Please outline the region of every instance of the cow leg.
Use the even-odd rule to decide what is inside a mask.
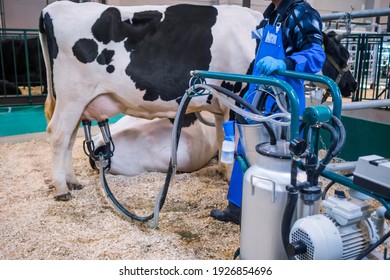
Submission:
[[[79,190],[83,188],[83,187],[78,181],[74,171],[73,164],[73,149],[77,134],[77,133],[80,123],[78,123],[78,124],[73,131],[70,140],[68,148],[66,154],[66,160],[65,158],[66,164],[66,182],[69,190]]]
[[[49,135],[52,155],[53,175],[53,183],[56,190],[55,199],[65,201],[70,199],[71,197],[68,186],[78,186],[80,185],[77,180],[73,169],[72,160],[72,151],[79,122],[79,117],[81,114],[81,110],[78,114],[74,111],[70,114],[60,109],[60,106],[57,106],[52,119],[49,123],[47,130]]]

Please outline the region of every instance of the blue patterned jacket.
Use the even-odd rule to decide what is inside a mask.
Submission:
[[[282,23],[283,33],[283,43],[286,57],[285,62],[288,70],[292,70],[300,72],[313,73],[319,72],[322,68],[325,58],[325,53],[322,47],[322,22],[319,13],[310,4],[303,0],[283,0],[281,4],[275,9],[273,2],[268,6],[264,13],[264,19],[260,24],[260,28],[264,27],[267,23],[275,25],[279,22]]]

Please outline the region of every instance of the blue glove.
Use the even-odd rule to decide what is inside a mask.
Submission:
[[[258,61],[256,65],[257,72],[261,75],[265,75],[267,76],[273,73],[274,71],[279,70],[286,70],[286,65],[284,61],[279,59],[276,59],[270,56],[266,56]]]

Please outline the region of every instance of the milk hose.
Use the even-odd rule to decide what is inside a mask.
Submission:
[[[339,120],[336,116],[332,116],[332,120],[334,124],[338,128],[339,132],[339,139],[338,144],[333,154],[334,157],[338,155],[340,152],[345,143],[346,139],[346,132],[345,128],[340,119]]]
[[[148,225],[152,228],[157,228],[158,226],[159,218],[158,220],[159,212],[163,207],[168,191],[169,185],[173,177],[176,172],[176,152],[174,159],[170,161],[165,182],[164,186],[160,189],[155,201],[154,208],[154,213],[147,216],[139,216],[128,211],[115,197],[111,191],[109,187],[106,179],[104,170],[103,157],[100,157],[99,162],[99,173],[100,179],[103,185],[104,190],[107,196],[112,202],[115,207],[122,213],[126,216],[138,221],[146,222],[154,218],[154,222],[152,222]],[[188,95],[184,95],[182,102],[180,104],[179,110],[178,112],[179,118],[175,118],[173,133],[175,135],[174,146],[174,152],[177,148],[180,135],[181,126],[180,125],[182,119],[183,119],[186,111],[181,108],[187,107],[189,103],[190,99],[185,97]]]
[[[172,133],[172,155],[167,172],[166,179],[164,185],[160,190],[155,202],[154,209],[154,223],[148,225],[153,228],[158,228],[159,214],[165,202],[166,197],[168,192],[169,186],[177,170],[177,150],[180,137],[181,129],[182,128],[181,123],[185,115],[186,110],[191,99],[187,94],[184,94],[180,103],[177,114],[174,121]]]
[[[287,107],[286,100],[280,97],[284,97],[283,92],[278,88],[272,87],[273,92],[267,90],[263,87],[259,88],[248,95],[244,95],[247,96],[246,99],[260,90],[262,93],[258,101],[258,105],[256,107],[260,110],[262,110],[268,97],[270,96],[274,98],[279,109],[282,113],[286,113],[289,114]]]
[[[220,100],[225,105],[238,114],[238,116],[243,116],[249,119],[260,122],[268,122],[283,126],[289,126],[290,122],[289,121],[285,121],[275,120],[275,118],[283,118],[290,119],[290,114],[282,113],[277,113],[272,115],[266,116],[260,115],[256,113],[252,113],[241,108],[236,106],[236,105],[223,96],[223,94],[215,90],[208,85],[196,85],[194,86],[198,88],[200,87],[208,90]],[[255,107],[253,105],[249,104],[250,106]]]
[[[339,131],[339,134],[334,127],[324,123],[320,126],[327,130],[331,133],[331,142],[330,146],[326,155],[320,162],[320,164],[316,171],[315,175],[314,176],[315,182],[313,183],[318,184],[318,179],[321,174],[326,167],[326,166],[330,161],[333,158],[337,156],[340,152],[345,143],[346,138],[346,134],[345,129],[343,125],[339,119],[337,117],[333,116],[332,118],[333,122],[337,127]]]
[[[212,93],[218,98],[222,101],[223,101],[223,97],[221,98],[218,93],[224,94],[225,95],[231,98],[240,103],[248,109],[252,114],[256,114],[261,116],[261,112],[259,111],[251,104],[244,99],[230,91],[224,88],[213,85],[207,85],[207,86],[197,84],[199,85],[195,85],[195,88],[204,88],[210,91],[210,87],[216,91],[211,90]],[[271,126],[270,127],[269,123],[263,120],[264,121],[264,125],[270,137],[270,144],[272,145],[276,145],[276,138],[275,133]],[[239,112],[246,111],[236,106],[233,107],[235,108],[230,108],[237,113]]]
[[[288,250],[289,240],[289,236],[291,228],[291,224],[294,214],[298,198],[298,190],[293,186],[291,185],[286,187],[288,192],[287,200],[285,208],[283,215],[281,229],[282,241],[285,252],[289,259],[293,259],[293,256],[291,256]],[[293,160],[291,165],[295,165],[296,169],[297,167],[297,161]],[[293,166],[292,166],[292,170],[294,168]]]
[[[338,145],[338,135],[336,129],[334,128],[330,125],[326,123],[321,123],[320,126],[322,128],[329,131],[331,136],[330,143],[330,147],[329,145],[328,151],[324,157],[319,163],[319,165],[316,170],[313,177],[313,184],[316,185],[318,184],[318,179],[322,172],[326,167],[326,165],[330,162],[333,157],[333,154],[336,149]]]
[[[289,114],[279,113],[272,114],[268,116],[254,114],[238,107],[233,103],[226,98],[224,98],[221,94],[217,92],[213,92],[213,95],[217,96],[222,103],[237,113],[237,115],[236,119],[243,119],[244,121],[239,123],[249,124],[248,123],[245,119],[245,118],[260,122],[267,122],[282,126],[288,126],[290,125],[290,121],[282,120],[277,120],[277,118],[284,118],[288,120],[290,119],[290,115]]]
[[[196,112],[195,114],[197,119],[202,123],[208,126],[215,127],[215,123],[209,121],[202,116],[200,112]]]
[[[291,163],[291,173],[290,184],[286,188],[287,192],[288,192],[287,196],[287,200],[283,214],[281,228],[281,233],[282,241],[285,252],[289,259],[293,259],[293,256],[291,256],[288,249],[289,241],[289,236],[291,229],[291,225],[298,199],[298,184],[297,180],[299,160],[299,153],[294,153]]]
[[[126,216],[138,221],[145,222],[153,218],[153,214],[150,215],[145,217],[141,217],[134,214],[130,212],[124,207],[120,204],[120,203],[115,197],[108,186],[108,184],[105,177],[104,170],[104,165],[102,161],[103,160],[100,160],[99,167],[99,176],[101,181],[103,185],[104,190],[107,196],[112,202],[115,207],[122,213]]]
[[[244,99],[238,96],[232,92],[224,88],[216,86],[217,85],[209,85],[213,88],[219,92],[223,93],[224,94],[229,97],[234,99],[240,103],[244,106],[253,114],[260,116],[262,115],[260,111],[258,111],[256,107],[251,104]],[[272,145],[276,145],[276,139],[275,132],[267,121],[264,121],[263,124],[267,131],[269,135],[270,139],[270,144]],[[241,99],[239,102],[238,98]],[[275,118],[275,116],[272,117]]]
[[[324,189],[321,194],[321,200],[325,200],[326,196],[326,195],[329,190],[336,182],[337,181],[331,181]],[[349,177],[353,176],[353,173],[347,173],[349,174],[345,174],[342,176]]]

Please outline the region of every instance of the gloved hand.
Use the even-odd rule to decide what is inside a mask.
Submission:
[[[256,65],[256,69],[257,69],[259,74],[268,76],[269,75],[275,71],[278,70],[286,70],[286,65],[284,61],[280,59],[276,59],[270,56],[266,56],[258,61]]]

